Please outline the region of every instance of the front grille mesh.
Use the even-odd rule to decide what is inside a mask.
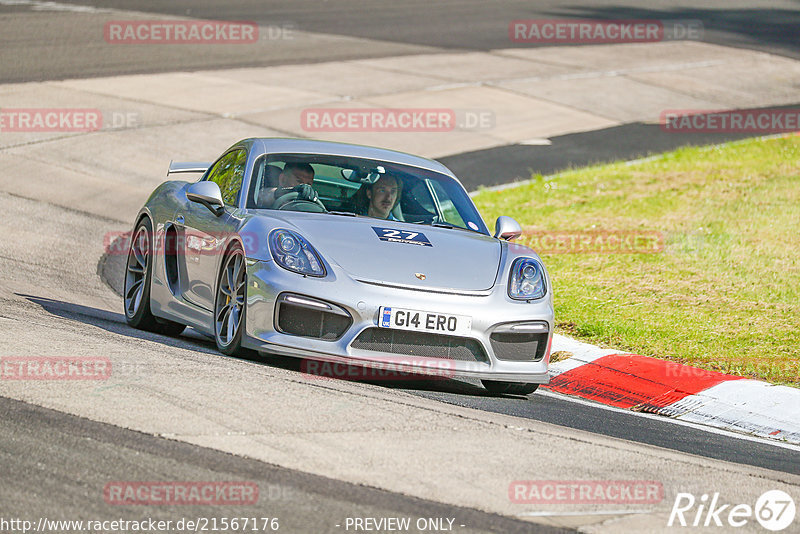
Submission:
[[[367,328],[352,343],[352,348],[371,351],[412,356],[438,358],[463,361],[477,361],[484,362],[488,360],[485,352],[479,342],[474,339],[452,336],[383,328]]]
[[[512,361],[540,361],[544,356],[546,350],[548,335],[547,333],[493,333],[490,337],[491,345],[496,357],[501,360]]]
[[[353,322],[351,318],[329,312],[309,309],[286,302],[281,302],[278,307],[277,323],[279,331],[289,334],[294,335],[332,341],[341,337]]]

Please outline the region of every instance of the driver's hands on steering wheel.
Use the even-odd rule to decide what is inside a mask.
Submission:
[[[280,188],[276,193],[275,197],[278,198],[289,193],[294,192],[298,193],[297,200],[316,202],[318,198],[318,195],[312,186],[308,184],[301,184],[291,188]]]

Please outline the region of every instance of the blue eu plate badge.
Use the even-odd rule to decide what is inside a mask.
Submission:
[[[392,308],[388,307],[384,307],[382,310],[381,323],[381,327],[391,327],[391,312]]]

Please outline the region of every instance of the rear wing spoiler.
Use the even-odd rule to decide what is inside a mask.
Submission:
[[[170,161],[170,163],[167,175],[179,173],[203,173],[210,167],[211,163],[209,162],[176,162]]]

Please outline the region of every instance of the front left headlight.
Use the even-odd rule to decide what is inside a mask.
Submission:
[[[298,233],[284,229],[276,229],[269,234],[269,244],[272,257],[281,267],[300,274],[318,277],[323,277],[327,274],[318,252]]]
[[[543,266],[537,261],[531,258],[517,258],[512,265],[511,272],[509,279],[508,293],[511,298],[522,300],[532,300],[544,297],[546,293],[546,286]]]

